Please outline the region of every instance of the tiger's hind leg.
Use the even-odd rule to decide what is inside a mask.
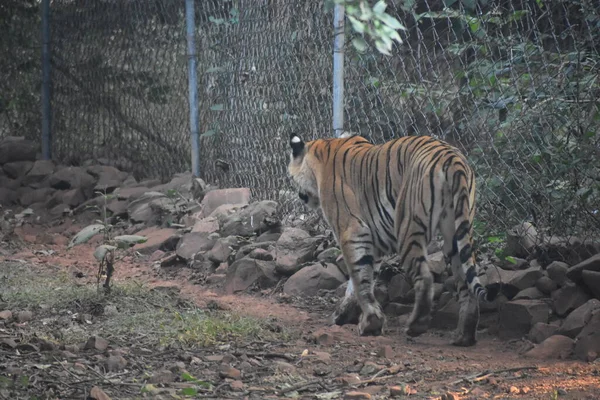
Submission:
[[[468,220],[464,221],[455,232],[455,227],[454,212],[448,211],[442,215],[440,223],[440,229],[444,238],[443,252],[451,267],[453,275],[455,279],[459,305],[459,319],[452,344],[456,346],[465,347],[476,345],[476,333],[479,321],[479,312],[478,301],[474,294],[469,290],[468,285],[474,278],[472,275],[476,275],[476,265],[474,264],[470,249],[470,235],[468,227]],[[464,274],[464,270],[468,271],[468,277]],[[465,265],[466,269],[463,268],[463,260]]]
[[[352,288],[361,310],[361,314],[359,318],[358,328],[360,336],[367,336],[371,335],[376,336],[383,334],[385,322],[385,316],[381,308],[374,295],[374,281],[375,253],[371,233],[368,227],[364,226],[356,226],[342,241],[341,246],[343,255],[352,283]]]
[[[343,298],[336,307],[332,316],[332,322],[337,325],[354,324],[358,324],[361,314],[361,309],[356,295],[354,289],[354,285],[352,279],[349,279],[345,294]],[[381,258],[374,260],[374,265],[373,267],[375,276],[373,280],[373,285],[374,285],[382,262]]]
[[[431,321],[431,314],[434,294],[433,285],[433,276],[430,270],[424,253],[415,251],[412,255],[408,257],[404,263],[408,268],[415,291],[415,303],[411,314],[408,321],[408,326],[405,333],[409,336],[415,337],[427,332]]]

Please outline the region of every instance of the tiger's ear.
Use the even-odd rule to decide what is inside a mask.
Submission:
[[[303,154],[304,149],[305,145],[301,138],[295,134],[291,134],[290,139],[290,146],[292,150],[292,155],[295,159],[296,158]]]

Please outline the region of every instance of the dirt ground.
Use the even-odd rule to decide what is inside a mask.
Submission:
[[[12,317],[3,315],[0,321],[0,399],[61,399],[216,398],[385,399],[395,397],[436,399],[600,399],[600,364],[571,361],[534,361],[519,355],[528,344],[523,341],[504,342],[482,330],[476,347],[462,349],[449,346],[450,332],[434,331],[411,341],[402,333],[402,321],[390,319],[385,337],[359,337],[355,326],[331,327],[327,320],[334,306],[334,296],[303,299],[284,298],[279,287],[260,293],[233,296],[221,294],[219,289],[202,284],[193,270],[184,267],[162,268],[154,266],[151,260],[127,249],[117,263],[112,292],[107,295],[96,290],[97,265],[92,255],[96,244],[92,242],[67,250],[67,241],[81,226],[65,224],[46,229],[30,226],[15,229],[18,238],[0,249],[0,310],[11,310]]]

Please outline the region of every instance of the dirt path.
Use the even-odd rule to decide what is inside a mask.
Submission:
[[[388,399],[395,390],[410,398],[445,399],[600,399],[600,364],[576,362],[541,362],[528,360],[518,354],[526,344],[520,341],[504,342],[483,332],[476,347],[463,349],[449,346],[450,332],[433,331],[415,340],[408,340],[402,332],[401,322],[391,320],[385,336],[364,338],[357,335],[355,326],[336,327],[328,325],[327,318],[334,306],[330,299],[292,299],[270,292],[233,296],[221,294],[220,289],[197,285],[193,270],[181,267],[166,269],[157,268],[147,259],[129,253],[117,263],[114,281],[116,286],[137,280],[156,290],[167,291],[170,286],[184,299],[189,300],[202,309],[217,309],[224,313],[255,318],[266,322],[272,331],[287,333],[271,342],[261,337],[243,345],[208,345],[193,352],[165,353],[155,360],[147,354],[146,364],[156,367],[182,361],[190,371],[195,356],[200,357],[202,379],[211,382],[211,389],[199,393],[195,397],[226,398],[304,398],[308,399],[361,398]],[[60,271],[73,278],[78,286],[94,285],[97,268],[92,256],[95,242],[66,250],[66,238],[77,230],[78,226],[62,226],[41,232],[34,227],[20,228],[15,231],[21,240],[21,249],[3,257],[2,262],[21,262],[42,273]],[[114,398],[142,398],[139,389],[143,382],[124,384],[115,383],[115,374],[102,376],[108,371],[95,368],[89,381],[101,387]],[[231,383],[240,380],[222,371],[224,363],[241,372],[241,383]],[[4,365],[13,365],[17,360],[9,350],[1,350]],[[180,379],[161,381],[153,386],[178,387]],[[153,398],[171,398],[157,392],[148,392],[143,396]],[[70,383],[74,398],[82,398],[76,387],[80,383]],[[11,325],[2,330],[8,338],[16,328]],[[125,371],[119,379],[127,383]],[[70,371],[64,363],[61,368]]]

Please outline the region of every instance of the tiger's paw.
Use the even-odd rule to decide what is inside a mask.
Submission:
[[[358,327],[360,336],[379,336],[383,334],[384,330],[385,321],[385,317],[382,311],[378,308],[373,311],[369,313],[363,313],[360,318],[359,326]]]
[[[429,327],[431,319],[431,316],[427,315],[427,316],[415,319],[414,321],[410,322],[408,327],[405,331],[406,335],[412,337],[416,337],[426,333]]]
[[[470,347],[475,345],[477,341],[474,337],[470,336],[461,336],[459,337],[450,343],[454,346],[461,347]]]

